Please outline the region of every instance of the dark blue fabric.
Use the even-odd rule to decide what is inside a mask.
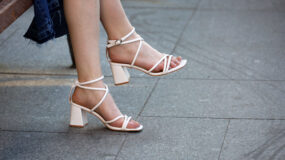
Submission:
[[[32,40],[36,42],[41,44],[48,41],[48,40],[62,36],[68,33],[68,30],[67,25],[65,19],[63,8],[63,0],[34,0],[34,17],[27,31],[24,35],[24,37]]]

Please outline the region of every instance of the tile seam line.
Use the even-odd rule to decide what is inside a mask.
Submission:
[[[77,76],[77,74],[67,74],[69,73],[64,74],[48,73],[37,73],[21,72],[0,72],[0,75],[6,75],[4,74],[11,75],[29,75],[33,76],[31,75],[40,76]],[[107,77],[112,77],[110,76],[104,76]]]
[[[151,91],[150,92],[143,105],[142,108],[136,117],[136,119],[140,117],[146,106],[151,96],[155,90],[157,86],[157,85],[159,82],[160,78],[158,78],[154,84]]]
[[[228,8],[230,9],[224,8],[211,8],[204,7],[200,8],[197,8],[201,11],[203,11],[208,12],[206,11],[213,12],[242,12],[246,11],[253,12],[279,12],[284,13],[285,11],[279,11],[276,9],[240,9]],[[162,6],[126,6],[125,4],[124,8],[127,9],[159,9],[163,10],[166,9],[183,10],[193,10],[193,11],[197,9],[196,7],[180,7]]]
[[[84,133],[68,132],[64,132],[48,131],[41,131],[33,130],[35,131],[31,130],[14,130],[4,129],[0,129],[0,132],[9,132],[24,133],[33,133],[48,134],[63,134],[78,135],[92,135],[97,133],[94,132]],[[113,135],[120,136],[124,136],[128,134],[120,133],[108,133],[103,135],[111,136]]]
[[[13,31],[11,32],[13,33],[11,33],[4,39],[0,42],[0,47],[5,44],[5,42],[9,40],[13,35],[14,37],[14,35],[18,30],[18,28],[17,28]],[[8,29],[7,27],[6,29]],[[3,32],[2,31],[2,33],[3,33]],[[1,34],[1,33],[0,32],[0,34]]]
[[[219,160],[220,160],[220,158],[223,148],[226,136],[227,136],[227,133],[229,128],[230,122],[232,120],[228,120],[228,122],[224,135],[222,144],[219,152],[218,159]]]
[[[77,76],[77,74],[67,74],[69,73],[65,74],[49,73],[37,73],[21,72],[0,72],[0,75],[12,75],[27,76],[44,76],[57,77],[55,76],[62,77],[68,77]],[[131,76],[134,78],[149,78],[147,77],[143,77],[135,76]],[[110,75],[104,75],[104,77],[111,78],[113,77]]]
[[[160,79],[165,80],[212,80],[229,81],[269,81],[267,82],[274,81],[278,81],[282,82],[285,81],[285,78],[284,80],[282,79],[238,79],[216,78],[190,78],[192,77],[188,78],[177,78],[167,77],[169,78],[160,77]],[[6,76],[5,75],[25,76],[35,76],[42,77],[46,76],[55,77],[69,77],[78,76],[75,74],[53,74],[29,73],[22,73],[16,72],[18,73],[9,72],[11,73],[0,72],[0,76],[2,75]],[[133,76],[133,78],[139,78],[150,79],[154,77],[147,77]],[[107,75],[106,78],[111,78],[112,76]]]
[[[118,151],[115,156],[115,159],[113,160],[117,160],[118,156],[122,149],[126,141],[128,135],[126,135],[125,134],[124,139],[121,145],[120,146],[119,150]]]
[[[209,79],[205,78],[160,78],[163,80],[212,80],[227,81],[266,81],[264,82],[269,81],[269,82],[272,81],[278,81],[282,82],[285,81],[285,80],[279,79],[271,79],[273,80],[267,79],[234,79],[218,78]]]
[[[139,117],[152,118],[179,118],[184,119],[182,118],[189,119],[215,119],[220,120],[218,119],[225,120],[248,120],[267,121],[265,120],[272,121],[278,121],[282,120],[281,121],[285,120],[285,118],[275,118],[277,119],[273,118],[229,118],[213,117],[195,117],[179,116],[154,116],[142,115]]]
[[[6,75],[12,76],[10,75],[19,76],[36,76],[41,77],[42,75],[42,77],[46,76],[55,77],[73,77],[78,75],[76,74],[58,74],[54,73],[56,74],[50,73],[35,73],[21,72],[23,73],[19,72],[0,72],[0,76],[3,75],[5,76]],[[142,77],[138,76],[131,76],[134,78],[151,78],[153,77],[146,76]],[[113,77],[110,75],[104,75],[104,77],[111,78]]]
[[[48,131],[26,130],[18,130],[0,129],[0,132],[14,132],[31,133],[41,133],[46,134],[44,133],[51,134],[71,134],[78,135],[76,134],[82,135],[86,134],[91,135],[96,133],[94,132],[81,133],[71,132],[64,132]],[[206,120],[210,119],[225,120],[231,120],[229,121],[236,120],[249,120],[266,121],[284,121],[285,119],[239,119],[221,118],[203,118],[183,117],[159,117],[162,118],[181,118],[198,119],[202,119]],[[126,133],[108,133],[104,135],[111,135],[109,136],[113,135],[126,136],[130,134]],[[151,116],[153,117],[147,116],[142,116],[140,117],[149,118],[155,118],[159,116]]]
[[[145,108],[147,103],[155,89],[158,83],[160,78],[158,78],[152,88],[152,89],[149,94],[144,103],[142,108],[136,117],[136,119],[138,119],[143,111],[144,111]],[[129,135],[126,135],[124,140],[120,147],[118,152],[115,158],[115,160],[117,160],[118,157],[120,153],[123,148],[125,143],[128,136]]]
[[[5,76],[6,75],[12,76],[10,75],[19,76],[35,76],[42,77],[46,76],[55,77],[73,77],[78,75],[76,74],[64,74],[48,73],[36,73],[20,72],[0,72],[0,76],[3,75]],[[150,77],[145,77],[135,76],[131,76],[134,78],[152,78]],[[110,75],[104,75],[104,77],[111,78],[113,77]]]
[[[187,10],[194,10],[197,8],[195,7],[180,7],[164,6],[137,6],[133,5],[135,6],[128,5],[130,6],[126,5],[124,5],[122,6],[126,9],[163,9],[161,10],[165,9],[169,9],[182,10],[180,9]]]
[[[192,20],[196,13],[199,7],[202,0],[199,0],[198,4],[197,5],[187,20],[187,21],[179,35],[179,36],[175,44],[173,50],[172,48],[171,54],[173,54],[175,52],[178,45],[182,39],[183,34],[190,23],[191,19]]]

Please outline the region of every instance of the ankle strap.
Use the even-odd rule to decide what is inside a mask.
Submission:
[[[104,77],[102,74],[102,76],[96,79],[84,82],[81,82],[77,81],[75,82],[81,85],[84,85],[94,83],[99,81],[105,78]]]
[[[97,82],[103,79],[105,77],[103,76],[100,77],[96,79],[84,82],[79,82],[77,79],[75,82],[75,86],[85,89],[94,90],[104,90],[104,88],[99,88],[91,87],[83,86],[85,85]]]
[[[131,63],[131,66],[133,66],[139,54],[139,52],[142,46],[142,41],[144,41],[144,39],[140,37],[138,38],[133,39],[126,41],[125,40],[129,37],[135,32],[135,28],[133,26],[133,29],[126,35],[120,39],[118,40],[108,40],[107,43],[107,48],[110,48],[115,46],[125,44],[132,43],[138,41],[140,41],[139,44],[138,48],[133,59]],[[109,57],[109,54],[107,49],[106,50],[106,56],[109,62],[110,61],[111,61]]]
[[[84,82],[79,82],[77,79],[75,82],[72,86],[70,90],[69,98],[69,102],[72,103],[73,103],[72,100],[72,92],[75,87],[77,87],[90,90],[105,91],[105,93],[103,97],[101,99],[91,110],[94,111],[100,106],[106,97],[109,92],[108,86],[105,84],[104,83],[105,87],[106,88],[101,88],[91,87],[83,86],[85,85],[97,82],[103,79],[105,77],[103,76],[100,77],[96,79]]]
[[[107,43],[107,48],[110,48],[118,45],[131,43],[142,40],[144,39],[142,38],[141,37],[126,41],[125,40],[129,37],[135,32],[135,28],[133,26],[133,29],[127,34],[121,38],[117,40],[108,40]]]

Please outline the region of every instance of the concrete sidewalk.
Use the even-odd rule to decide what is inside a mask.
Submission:
[[[132,116],[144,125],[144,130],[139,133],[112,132],[108,130],[95,118],[89,115],[89,125],[82,129],[68,127],[69,115],[68,93],[71,85],[76,76],[76,70],[68,68],[71,64],[67,46],[66,37],[59,38],[39,47],[22,37],[33,17],[33,8],[29,10],[0,35],[0,160],[43,160],[47,159],[86,160],[92,159],[119,160],[232,160],[284,160],[285,152],[285,1],[280,0],[137,0],[124,0],[123,3],[127,14],[139,34],[154,47],[163,52],[181,56],[188,59],[189,63],[183,70],[164,77],[149,77],[140,72],[131,70],[131,82],[127,85],[114,87],[111,72],[104,55],[104,48],[106,40],[105,31],[101,29],[101,38],[100,42],[102,67],[106,82],[109,86],[112,94],[122,112]]]

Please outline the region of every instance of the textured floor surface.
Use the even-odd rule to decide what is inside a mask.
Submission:
[[[106,35],[101,26],[100,39],[101,59],[103,71],[112,94],[122,112],[132,116],[144,125],[144,130],[139,133],[133,133],[113,132],[108,130],[94,117],[88,116],[89,125],[82,129],[68,127],[69,116],[68,91],[76,76],[76,71],[68,67],[72,64],[69,54],[65,36],[39,46],[22,37],[34,15],[32,7],[0,35],[0,160],[44,160],[48,159],[85,160],[190,160],[284,160],[285,154],[285,0],[124,0],[123,4],[130,20],[140,35],[153,46],[162,52],[180,55],[189,60],[187,66],[182,70],[171,75],[160,77],[149,77],[138,71],[131,71],[132,76],[130,84],[117,87],[113,85],[110,69],[104,55],[104,47],[106,40]]]

